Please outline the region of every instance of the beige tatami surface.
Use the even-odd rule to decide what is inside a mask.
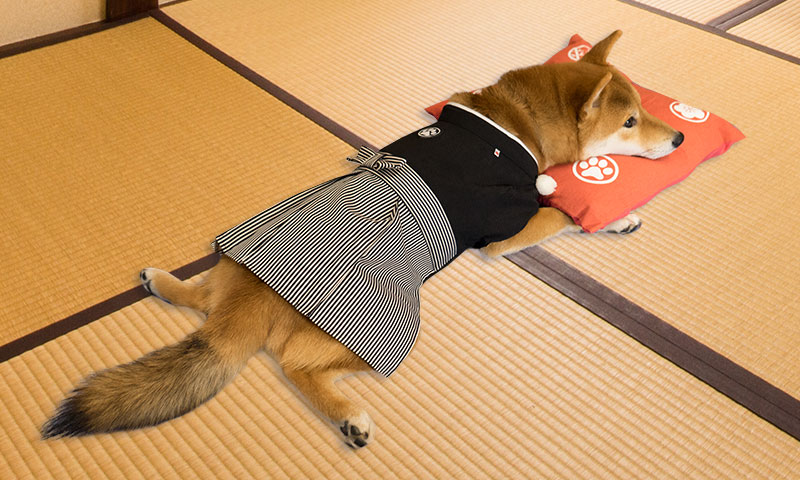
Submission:
[[[796,57],[800,57],[800,3],[793,1],[786,1],[763,13],[729,30],[733,34],[761,44]]]
[[[202,320],[196,314],[148,298],[0,364],[0,478],[746,478],[791,478],[800,467],[799,443],[504,259],[490,261],[469,251],[422,287],[423,328],[414,351],[390,380],[364,374],[341,381],[344,392],[365,404],[379,428],[373,445],[351,452],[300,398],[264,354],[253,358],[243,373],[216,398],[182,418],[149,429],[74,439],[38,440],[38,428],[67,391],[89,372],[130,360],[182,337]],[[617,2],[543,2],[539,5],[497,2],[487,12],[478,1],[455,9],[431,2],[316,3],[312,16],[306,3],[196,0],[167,7],[166,12],[202,37],[368,141],[380,145],[428,121],[420,109],[456,91],[485,85],[508,68],[545,60],[576,31],[595,42],[620,25],[626,29],[612,60],[641,84],[715,112],[736,124],[749,138],[643,208],[644,228],[631,237],[573,235],[550,242],[545,248],[689,334],[797,397],[800,392],[796,348],[800,333],[797,309],[798,223],[793,214],[799,173],[787,167],[798,154],[790,122],[773,122],[775,111],[793,117],[800,106],[793,97],[772,95],[796,86],[797,66]],[[2,223],[1,240],[14,248],[1,283],[0,333],[6,342],[134,286],[139,267],[175,268],[205,255],[213,235],[282,198],[349,168],[342,159],[353,149],[148,18],[78,40],[0,60],[2,114]]]
[[[0,163],[3,173],[0,179],[0,242],[9,249],[0,290],[0,344],[6,343],[137,285],[139,270],[149,265],[171,270],[210,253],[210,243],[214,236],[272,203],[346,170],[344,158],[354,150],[188,43],[151,18],[83,38],[0,60],[0,132]],[[312,146],[304,141],[310,134],[319,138]]]

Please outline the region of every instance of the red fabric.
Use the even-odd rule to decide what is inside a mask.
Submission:
[[[668,156],[655,160],[619,155],[596,157],[575,163],[555,166],[543,172],[556,180],[557,186],[554,194],[540,197],[540,203],[557,208],[567,214],[587,232],[595,232],[647,202],[662,190],[683,180],[703,161],[723,153],[744,136],[736,127],[714,114],[685,105],[673,99],[634,84],[642,99],[643,107],[649,112],[683,133],[685,137],[683,144]],[[576,34],[571,39],[568,45],[545,63],[576,61],[592,46]],[[437,118],[446,101],[425,108],[427,112]]]

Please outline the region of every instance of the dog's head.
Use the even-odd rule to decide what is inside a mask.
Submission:
[[[540,172],[553,165],[578,161],[594,156],[620,154],[645,157],[653,159],[662,157],[674,151],[683,141],[683,135],[642,108],[640,96],[628,79],[606,61],[612,47],[622,33],[618,30],[592,48],[579,62],[545,64],[510,71],[500,77],[496,84],[483,89],[479,95],[463,92],[453,95],[450,100],[475,109],[497,122],[521,139],[537,156]]]
[[[581,158],[612,154],[639,156],[654,159],[662,157],[672,152],[683,142],[684,136],[663,121],[655,117],[642,108],[640,96],[627,79],[615,68],[608,64],[606,60],[611,49],[622,33],[618,30],[592,48],[580,61],[572,65],[582,79],[577,87],[586,96],[578,112],[578,136]]]

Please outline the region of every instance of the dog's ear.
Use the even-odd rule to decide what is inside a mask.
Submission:
[[[594,112],[600,107],[600,96],[603,90],[608,84],[612,78],[612,72],[607,72],[595,86],[592,92],[580,111],[579,114],[579,121],[584,121],[591,117]]]
[[[604,66],[608,65],[606,60],[613,46],[622,34],[622,30],[617,30],[598,43],[579,60],[582,62],[590,63]]]

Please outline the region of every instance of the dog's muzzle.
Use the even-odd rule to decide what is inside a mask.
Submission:
[[[683,143],[684,139],[684,135],[682,132],[678,132],[673,138],[672,143],[673,147],[676,148],[680,146]]]

